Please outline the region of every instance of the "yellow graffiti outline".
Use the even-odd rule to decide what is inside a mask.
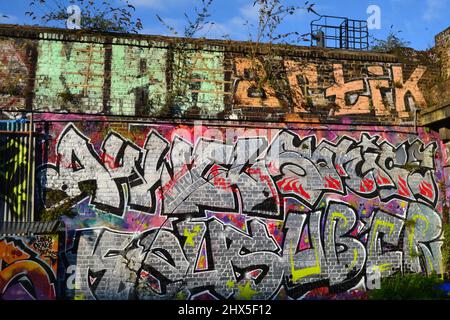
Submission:
[[[348,224],[348,220],[347,217],[343,214],[339,212],[333,212],[331,215],[332,224],[331,222],[329,229],[329,234],[332,234],[333,222],[337,221],[336,220],[336,218],[342,218],[340,219],[344,220],[344,226],[345,228]],[[332,244],[330,243],[329,243],[330,246]],[[331,242],[331,238],[330,241]]]
[[[198,235],[198,232],[192,232],[192,233],[187,230],[189,229],[184,229],[184,231],[183,236],[187,238],[186,239],[185,244],[187,245],[188,244],[192,246],[193,247],[195,247],[195,244],[193,238]]]
[[[24,145],[14,139],[10,139],[7,143],[5,148],[0,149],[0,152],[6,151],[10,148],[15,148],[19,151],[14,157],[14,158],[9,160],[6,164],[10,164],[13,163],[13,168],[12,172],[8,171],[4,174],[3,172],[2,174],[7,181],[15,176],[18,170],[20,165],[27,164],[27,157],[28,148]],[[22,202],[27,200],[27,194],[26,190],[27,184],[27,180],[23,180],[20,184],[13,186],[12,192],[17,195],[17,202],[11,205],[18,216],[22,216]]]
[[[372,266],[372,269],[373,271],[378,270],[381,272],[388,271],[390,269],[391,269],[392,264],[390,263],[386,263],[388,264],[384,264],[377,266],[379,265]]]
[[[387,227],[391,230],[389,232],[389,236],[392,236],[392,234],[394,231],[395,226],[394,224],[390,222],[377,220],[377,221],[375,224],[373,232],[371,238],[371,243],[369,253],[369,255],[372,255],[373,249],[374,240],[373,237],[376,237],[377,233],[377,230],[380,225],[383,226]]]
[[[419,214],[415,214],[411,219],[414,223],[411,227],[411,231],[408,236],[410,251],[411,252],[412,252],[413,246],[414,237],[415,233],[415,227],[416,221],[420,219],[421,220],[425,222],[426,226],[424,231],[423,232],[424,237],[429,228],[429,224],[430,224],[428,220],[425,216]]]
[[[291,239],[290,246],[290,258],[291,266],[292,280],[295,284],[299,279],[315,274],[319,274],[321,273],[321,269],[319,256],[314,239],[313,242],[312,240],[315,253],[316,265],[312,267],[309,267],[298,270],[295,269],[294,261],[293,246],[292,241]]]
[[[336,211],[331,214],[331,218],[332,222],[335,222],[336,220],[336,218],[341,218],[344,222],[344,227],[346,227],[348,225],[349,221],[346,216],[343,213],[337,212]],[[349,270],[353,269],[354,266],[356,266],[358,258],[358,252],[356,248],[355,247],[353,253],[354,255],[353,260],[351,264],[348,269]],[[329,230],[330,228],[329,234],[332,234],[333,223],[332,224],[331,222]],[[330,238],[330,242],[332,241]]]
[[[353,254],[354,254],[353,260],[349,268],[349,270],[353,269],[356,266],[358,258],[359,254],[358,256],[358,252],[357,248],[354,248]]]

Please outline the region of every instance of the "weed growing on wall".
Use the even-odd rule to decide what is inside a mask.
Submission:
[[[80,184],[81,195],[71,198],[66,198],[65,193],[57,190],[46,190],[45,195],[46,207],[41,214],[40,219],[42,221],[55,221],[59,220],[63,217],[73,218],[77,215],[72,210],[75,204],[82,200],[85,196],[93,196],[96,188],[95,184],[94,184],[88,182]]]
[[[143,27],[141,20],[135,17],[135,8],[129,0],[121,0],[112,2],[97,0],[53,1],[39,0],[29,0],[29,5],[30,9],[25,14],[29,16],[34,20],[41,21],[44,25],[55,24],[58,26],[64,25],[71,15],[69,8],[75,6],[80,10],[80,28],[84,30],[108,32],[137,33],[144,28]]]
[[[257,31],[255,36],[250,32],[249,36],[252,43],[248,57],[251,62],[251,66],[249,72],[249,79],[261,97],[264,97],[268,88],[275,93],[283,108],[290,109],[293,104],[291,89],[288,82],[284,80],[286,71],[281,57],[277,55],[276,45],[280,45],[297,44],[303,41],[309,41],[308,36],[311,34],[301,34],[297,32],[279,33],[277,31],[279,27],[288,16],[292,16],[302,10],[319,15],[314,9],[315,4],[306,1],[303,6],[286,6],[279,0],[255,0],[253,6],[258,7],[258,20]],[[302,90],[302,95],[311,101],[308,91],[306,82]],[[297,65],[298,71],[302,70],[302,65]]]
[[[443,225],[443,232],[444,238],[442,248],[442,256],[444,271],[446,274],[447,279],[449,277],[450,269],[450,224],[447,223]]]
[[[184,41],[176,41],[171,46],[171,78],[169,82],[169,89],[166,95],[166,104],[154,115],[165,117],[178,117],[182,115],[182,106],[188,104],[190,101],[188,94],[191,84],[189,80],[192,76],[192,56],[195,49],[190,45]],[[193,38],[208,25],[213,23],[209,21],[210,15],[210,8],[214,0],[201,0],[201,4],[200,8],[195,8],[195,17],[190,17],[185,13],[187,23],[184,29],[182,36],[186,38]],[[155,16],[168,30],[173,36],[180,36],[179,32],[158,15]]]
[[[372,39],[371,50],[376,52],[385,53],[390,53],[410,45],[410,42],[407,41],[400,36],[401,31],[394,31],[392,25],[391,28],[386,38],[387,39],[380,39],[374,38]]]

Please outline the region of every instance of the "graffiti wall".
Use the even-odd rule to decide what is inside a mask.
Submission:
[[[331,299],[375,288],[380,279],[400,272],[442,273],[443,207],[448,193],[448,151],[438,134],[417,126],[416,111],[431,104],[425,93],[439,71],[429,58],[406,62],[393,55],[296,47],[254,47],[250,44],[209,40],[177,39],[137,35],[92,34],[43,28],[0,26],[0,159],[0,221],[63,220],[65,229],[60,236],[0,237],[0,298],[5,299],[210,299],[310,299],[322,294]],[[31,144],[13,128],[17,121],[33,138]]]
[[[221,51],[200,50],[181,52],[175,52],[149,44],[150,48],[142,48],[131,45],[111,45],[108,51],[100,45],[73,44],[56,41],[40,41],[37,71],[36,96],[34,102],[35,109],[45,111],[71,111],[95,113],[109,112],[118,115],[160,115],[166,103],[173,103],[170,114],[201,117],[231,116],[245,118],[261,118],[259,111],[263,108],[271,118],[276,118],[277,113],[285,114],[290,113],[319,115],[323,113],[335,116],[360,115],[386,117],[395,115],[408,120],[411,109],[426,107],[426,102],[418,85],[427,70],[426,66],[415,66],[411,74],[404,73],[402,64],[359,62],[355,68],[345,70],[346,58],[326,61],[294,58],[273,62],[284,86],[272,86],[269,82],[259,88],[257,80],[269,77],[265,70],[267,64],[264,59],[251,59],[242,54],[226,54]],[[168,90],[183,92],[178,96],[172,97],[174,101],[167,101]],[[105,64],[110,64],[110,69],[106,75]]]
[[[0,275],[0,300],[55,300],[57,291],[56,284],[58,241],[58,236],[54,235],[43,235],[26,238],[3,236],[0,239],[0,258],[1,262]]]
[[[0,110],[8,116],[13,116],[15,110],[26,108],[30,101],[27,101],[27,96],[33,89],[33,64],[36,58],[36,54],[32,42],[24,39],[8,39],[0,38]]]
[[[253,47],[249,44],[209,40],[180,42],[176,39],[146,36],[131,36],[93,35],[41,28],[25,29],[0,26],[1,45],[0,54],[0,107],[6,114],[18,109],[32,109],[39,112],[78,113],[163,117],[172,116],[198,118],[281,120],[290,115],[323,121],[331,118],[338,120],[343,117],[399,124],[414,119],[414,110],[428,107],[425,98],[428,86],[440,71],[431,58],[407,63],[392,55],[338,50],[327,51],[319,49],[298,47]]]
[[[442,272],[442,197],[439,186],[445,179],[442,166],[443,146],[438,137],[421,129],[416,135],[409,128],[395,127],[321,126],[300,125],[277,127],[271,123],[263,126],[205,123],[173,124],[117,123],[103,119],[77,118],[73,116],[70,121],[48,122],[43,130],[52,138],[43,141],[48,150],[39,169],[40,194],[43,207],[50,209],[70,204],[75,216],[64,220],[68,232],[61,262],[66,270],[65,291],[67,298],[80,299],[297,299],[312,297],[317,290],[326,290],[332,295],[342,294],[357,288],[370,290],[375,274],[384,277],[400,272]]]

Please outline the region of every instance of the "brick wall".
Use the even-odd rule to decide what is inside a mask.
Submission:
[[[0,60],[3,80],[0,86],[0,102],[3,110],[8,111],[27,108],[43,112],[72,112],[96,114],[155,117],[174,116],[221,119],[302,120],[329,122],[341,122],[346,118],[365,123],[370,122],[397,124],[412,121],[412,109],[426,107],[425,87],[437,71],[431,60],[413,60],[400,62],[397,57],[386,54],[303,47],[263,45],[255,49],[254,44],[238,42],[205,40],[191,40],[159,37],[84,33],[53,29],[4,26],[0,26]],[[266,77],[269,81],[257,82]]]
[[[446,30],[437,35],[435,40],[436,44],[436,48],[441,59],[442,65],[442,74],[445,79],[446,79],[450,78],[450,28],[447,28]]]
[[[51,115],[41,115],[34,120],[45,138],[37,146],[46,146],[39,172],[41,203],[50,210],[71,202],[75,217],[63,219],[68,232],[65,249],[61,254],[66,274],[62,281],[66,299],[205,299],[209,298],[262,299],[312,298],[322,295],[327,298],[350,298],[376,286],[378,279],[399,272],[442,272],[441,234],[443,195],[438,187],[445,181],[443,170],[444,145],[437,134],[420,129],[418,134],[406,127],[264,123],[223,121],[193,122],[119,120],[105,117],[71,115],[58,121]],[[48,201],[58,196],[60,202]],[[412,220],[415,228],[407,227]]]
[[[176,39],[157,37],[82,33],[63,30],[1,26],[0,30],[1,98],[3,115],[15,119],[24,111],[34,110],[35,142],[36,217],[70,211],[62,217],[66,230],[60,251],[57,297],[67,299],[227,299],[352,298],[379,285],[378,279],[400,272],[444,273],[441,250],[445,176],[444,169],[447,153],[438,133],[411,125],[413,105],[425,107],[424,87],[435,75],[436,69],[420,60],[402,62],[395,56],[360,52],[277,46],[259,48],[255,59],[249,43]],[[276,78],[257,86],[254,80],[274,73]],[[188,93],[173,94],[178,83],[188,84]],[[169,112],[180,117],[164,118]],[[176,68],[181,61],[187,68]]]

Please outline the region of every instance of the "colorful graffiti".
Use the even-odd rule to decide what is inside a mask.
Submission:
[[[289,86],[289,94],[292,100],[291,105],[294,112],[313,113],[313,108],[323,107],[336,116],[366,114],[373,114],[377,116],[386,116],[397,112],[401,118],[408,118],[412,109],[426,107],[426,102],[421,90],[418,85],[428,68],[421,66],[417,67],[406,81],[403,76],[403,70],[401,66],[376,65],[362,66],[358,75],[347,80],[348,76],[344,76],[344,64],[336,63],[332,64],[333,82],[328,86],[323,86],[325,74],[320,68],[325,68],[318,63],[290,60],[284,60],[284,68]],[[267,83],[260,89],[264,92],[255,96],[254,92],[257,88],[256,82],[247,79],[251,69],[255,67],[250,59],[235,58],[237,80],[235,91],[235,108],[257,106],[266,106],[271,108],[282,107],[281,101],[277,98],[280,94]],[[268,77],[260,66],[261,73],[257,77],[262,78]],[[309,98],[311,103],[307,104]]]
[[[23,138],[0,139],[0,213],[6,221],[26,220],[30,211],[36,216],[62,217],[66,230],[64,245],[58,253],[58,236],[0,237],[0,299],[55,299],[57,294],[70,299],[255,299],[306,299],[325,292],[331,296],[372,289],[373,276],[385,277],[401,272],[442,273],[442,216],[445,199],[442,186],[448,183],[448,153],[438,135],[420,128],[358,125],[362,121],[405,125],[429,102],[424,90],[437,73],[431,62],[422,61],[426,66],[398,62],[393,56],[301,49],[251,58],[240,44],[220,42],[188,43],[179,50],[176,41],[166,38],[97,36],[42,30],[32,39],[20,39],[20,31],[1,26],[0,55],[0,112],[9,119],[25,118],[24,109],[32,109],[36,143],[30,147]],[[29,175],[23,175],[24,170],[34,170],[35,166],[24,158],[29,154],[36,162],[35,197],[27,197]],[[260,120],[301,119],[312,123],[267,123],[233,122],[255,118]],[[204,123],[185,120],[153,120],[162,116],[223,119]],[[34,210],[27,208],[28,201],[35,199]],[[329,118],[342,124],[330,125]]]
[[[33,89],[34,85],[33,77],[34,75],[34,62],[37,57],[36,51],[31,40],[13,38],[3,38],[0,41],[0,110],[7,118],[12,119],[20,118],[21,114],[17,110],[23,110],[30,106],[31,102],[29,94]]]
[[[440,245],[441,224],[439,215],[427,206],[416,202],[411,203],[406,210],[408,216],[404,218],[379,210],[372,213],[373,219],[364,226],[360,226],[355,210],[345,203],[330,201],[325,209],[308,213],[289,213],[281,228],[285,233],[281,244],[275,240],[266,223],[254,217],[247,221],[245,232],[225,224],[215,217],[202,221],[185,219],[174,221],[172,229],[167,225],[140,234],[120,233],[105,229],[96,229],[77,232],[74,248],[66,253],[70,264],[74,266],[67,286],[86,299],[175,299],[179,297],[191,299],[207,294],[216,299],[271,299],[284,294],[293,299],[300,298],[312,289],[326,286],[333,292],[341,292],[365,283],[366,274],[377,268],[384,277],[406,269],[417,272],[442,272]],[[411,231],[404,227],[409,218],[418,222]],[[424,263],[420,262],[418,251],[422,254]]]
[[[280,131],[269,145],[266,137],[240,138],[233,144],[201,137],[193,144],[177,136],[170,142],[153,129],[148,134],[142,148],[112,131],[107,135],[98,154],[90,142],[72,123],[62,131],[56,146],[57,162],[45,166],[45,188],[64,192],[70,197],[76,197],[82,193],[78,184],[91,181],[97,186],[91,202],[97,209],[122,216],[127,206],[131,209],[154,214],[159,203],[164,215],[184,215],[205,216],[205,212],[230,213],[254,215],[262,217],[282,217],[285,211],[285,198],[294,198],[310,209],[316,207],[325,194],[345,195],[350,191],[356,195],[369,199],[378,198],[384,202],[394,199],[409,201],[422,201],[432,206],[436,205],[438,198],[437,184],[434,178],[436,143],[425,145],[418,139],[403,142],[395,146],[377,136],[362,133],[358,140],[343,136],[335,143],[325,140],[318,142],[314,134],[303,138],[291,130]],[[213,199],[203,195],[214,195]]]
[[[150,47],[145,49],[130,45],[91,45],[40,40],[38,47],[38,52],[36,93],[33,102],[35,110],[48,111],[71,111],[97,113],[110,112],[117,115],[159,115],[164,108],[168,89],[177,90],[184,87],[182,96],[178,96],[172,108],[172,114],[199,117],[233,116],[244,117],[253,109],[268,108],[269,114],[252,116],[265,118],[270,114],[294,112],[304,114],[319,115],[319,109],[334,116],[362,115],[382,117],[396,115],[403,119],[410,118],[414,109],[426,107],[423,91],[419,84],[425,76],[427,69],[424,65],[416,67],[412,74],[406,77],[401,64],[360,63],[354,70],[345,70],[346,63],[341,60],[335,60],[325,63],[311,59],[307,61],[296,59],[275,61],[274,69],[279,70],[280,83],[285,83],[285,91],[271,86],[270,81],[259,86],[260,80],[268,78],[261,60],[254,60],[239,54],[225,54],[220,51],[197,51],[172,54],[168,48]],[[177,66],[186,64],[185,70],[178,70]]]
[[[0,277],[0,298],[3,300],[54,300],[56,297],[56,278],[57,266],[58,238],[56,235],[36,236],[28,238],[10,237],[2,237],[0,240],[0,258],[1,262]]]
[[[425,84],[433,74],[432,62],[423,65],[395,63],[395,59],[387,56],[382,58],[373,55],[349,56],[342,52],[326,59],[319,59],[314,54],[305,59],[293,54],[270,57],[264,54],[255,59],[248,56],[240,49],[236,51],[227,45],[205,44],[202,49],[188,45],[182,50],[173,50],[173,42],[151,39],[109,39],[95,38],[95,43],[89,42],[88,36],[81,41],[64,40],[64,36],[43,32],[43,39],[25,41],[5,38],[0,49],[0,108],[8,114],[15,110],[27,107],[42,112],[80,112],[134,116],[160,116],[165,114],[169,102],[171,114],[207,118],[249,118],[276,119],[291,113],[315,116],[329,115],[339,117],[362,115],[370,117],[396,117],[405,121],[412,118],[414,109],[426,107]],[[283,85],[275,87],[274,81]],[[259,113],[262,107],[267,112]]]
[[[67,199],[80,199],[74,207],[77,217],[65,221],[68,228],[75,231],[68,236],[65,257],[68,295],[78,299],[242,299],[303,298],[313,290],[325,287],[333,293],[346,291],[356,287],[365,288],[374,269],[383,277],[399,272],[442,272],[442,237],[438,182],[443,179],[441,163],[435,158],[442,145],[435,139],[404,133],[355,130],[347,131],[340,126],[313,129],[227,128],[219,127],[159,125],[141,126],[124,134],[108,131],[92,140],[82,132],[89,124],[68,124],[58,129],[49,162],[40,168],[43,194],[57,192]],[[86,184],[93,186],[92,193],[84,193]]]

